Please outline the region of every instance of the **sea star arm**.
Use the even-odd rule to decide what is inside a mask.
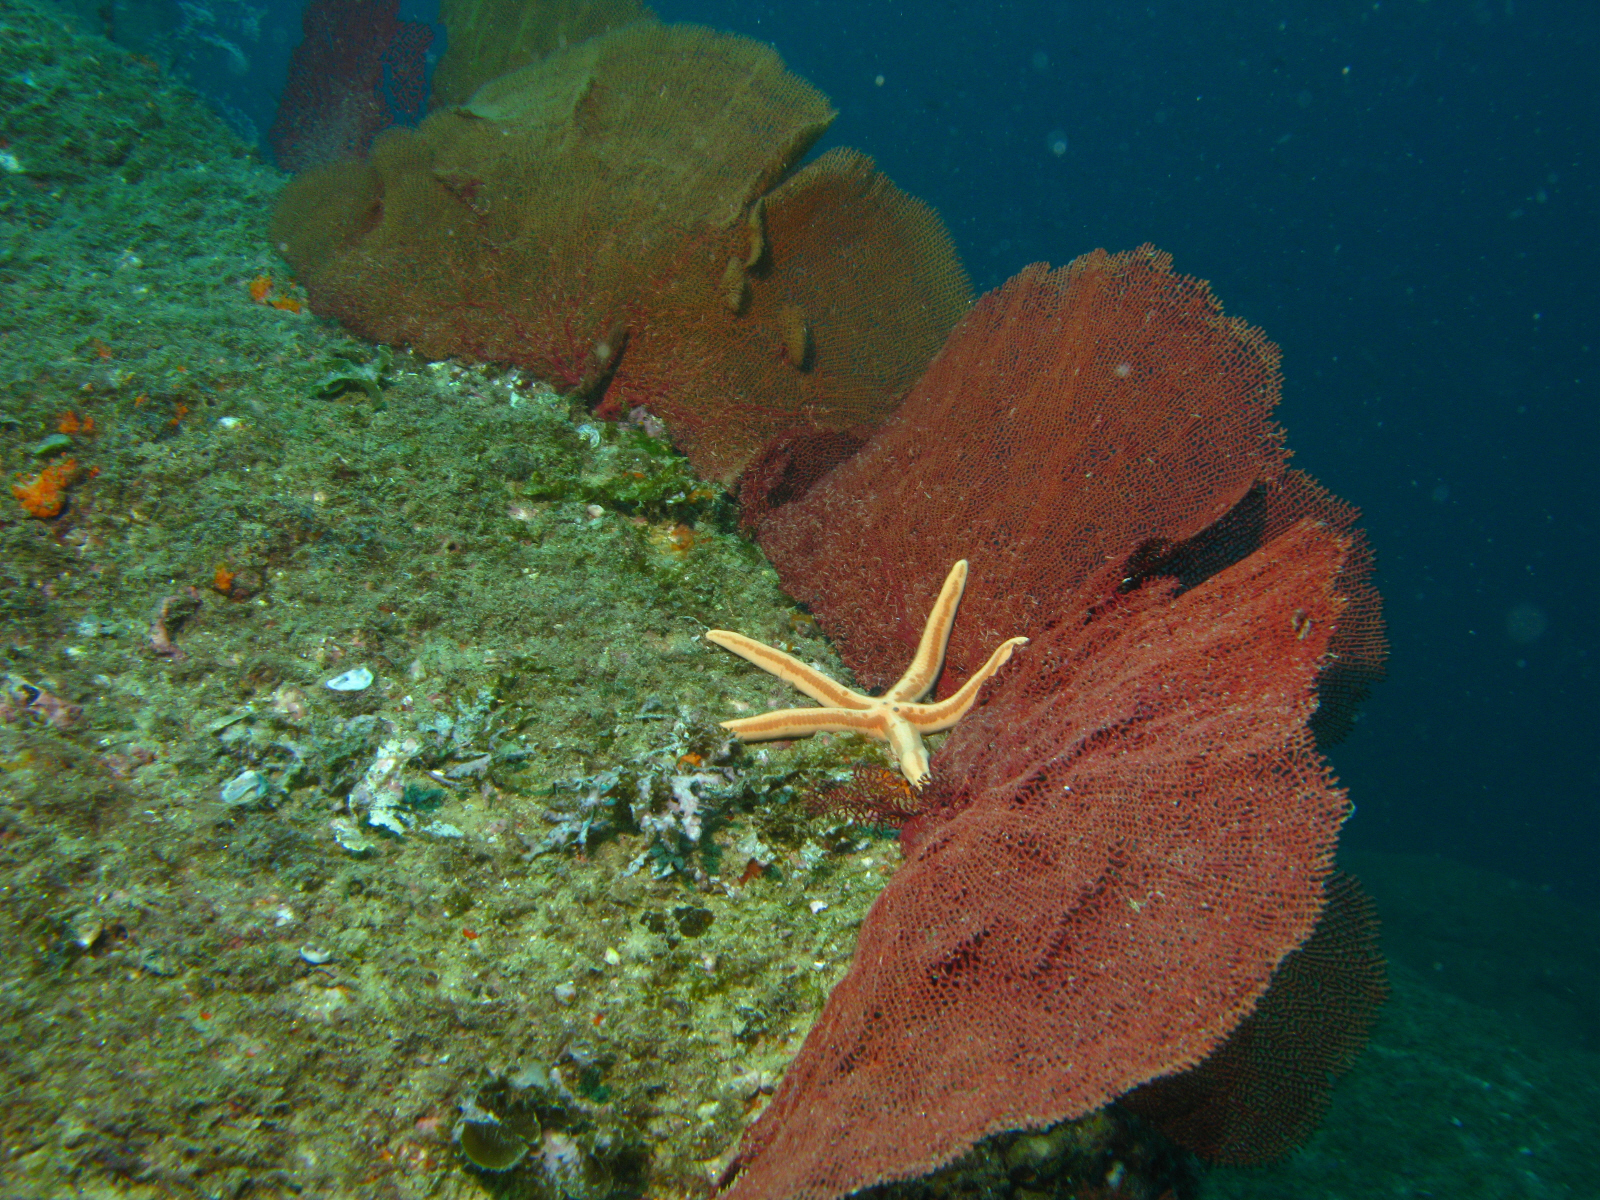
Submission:
[[[885,732],[891,749],[903,775],[912,787],[919,790],[926,785],[931,777],[928,755],[919,730],[902,716],[891,713],[887,718]]]
[[[930,704],[907,704],[899,706],[899,710],[911,724],[924,733],[941,732],[954,726],[969,711],[981,688],[1009,659],[1016,648],[1029,642],[1026,637],[1014,637],[1001,644],[993,653],[983,667],[972,675],[961,688],[943,701]]]
[[[871,705],[871,700],[847,688],[792,656],[739,633],[712,628],[704,635],[707,640],[744,658],[824,705],[844,709],[865,709]],[[798,735],[773,734],[774,737]]]
[[[884,695],[885,700],[918,700],[929,690],[942,667],[956,612],[962,598],[968,574],[968,562],[964,558],[954,564],[926,621],[916,654],[906,672]]]
[[[884,718],[880,713],[834,708],[802,708],[771,711],[754,717],[733,719],[719,723],[742,741],[750,741],[805,737],[822,732],[858,732],[882,741],[886,739]]]

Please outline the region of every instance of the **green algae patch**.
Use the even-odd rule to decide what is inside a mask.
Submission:
[[[326,372],[313,386],[312,394],[319,398],[333,398],[352,390],[364,391],[369,398],[376,400],[381,398],[383,388],[389,384],[392,354],[387,347],[378,347],[372,356],[364,361],[338,354],[328,356],[323,362]]]

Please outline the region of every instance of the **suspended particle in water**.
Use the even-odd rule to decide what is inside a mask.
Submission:
[[[1507,612],[1506,621],[1507,634],[1513,642],[1525,645],[1538,640],[1547,630],[1549,621],[1545,612],[1535,604],[1523,602],[1514,606]]]

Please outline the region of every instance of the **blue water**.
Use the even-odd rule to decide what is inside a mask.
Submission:
[[[1284,421],[1300,466],[1361,508],[1379,563],[1393,650],[1389,673],[1335,762],[1359,807],[1345,837],[1352,848],[1437,852],[1559,890],[1589,907],[1600,888],[1600,757],[1595,544],[1600,250],[1599,93],[1588,79],[1600,57],[1600,9],[1548,0],[1282,0],[965,4],[943,2],[662,0],[658,15],[741,32],[774,43],[791,68],[824,89],[841,112],[827,142],[866,149],[896,182],[942,212],[980,289],[994,286],[1029,261],[1064,262],[1096,245],[1119,250],[1150,241],[1173,253],[1178,269],[1207,278],[1229,311],[1264,327],[1284,350]],[[185,68],[245,129],[268,127],[299,17],[284,7],[236,35],[246,62],[197,40]],[[421,0],[401,15],[429,19]]]

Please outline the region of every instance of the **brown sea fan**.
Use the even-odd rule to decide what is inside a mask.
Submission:
[[[968,303],[967,280],[938,216],[891,185],[863,155],[838,150],[789,175],[834,115],[823,95],[787,71],[771,48],[730,34],[640,20],[553,54],[481,86],[469,103],[436,111],[417,130],[394,129],[378,138],[368,162],[313,170],[293,181],[279,202],[272,235],[306,287],[313,309],[374,340],[409,344],[428,357],[456,356],[515,364],[562,387],[602,400],[606,416],[644,405],[658,412],[701,474],[729,482],[772,438],[786,431],[872,426],[892,408]]]

